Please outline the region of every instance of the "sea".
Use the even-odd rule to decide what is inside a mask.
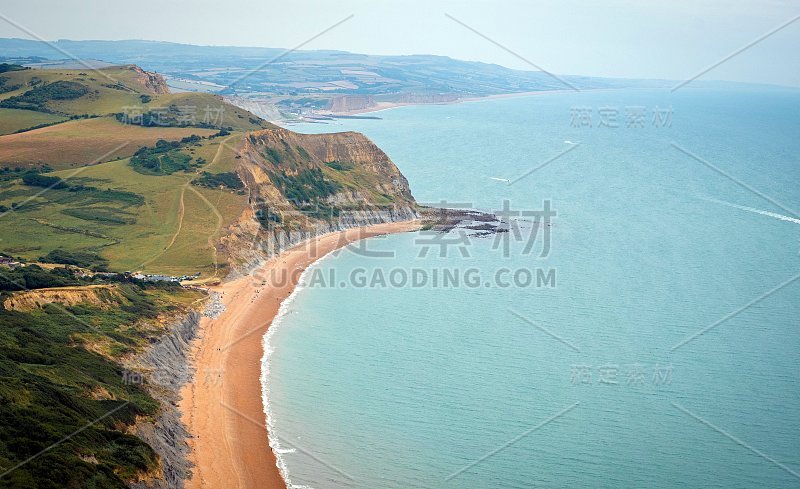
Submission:
[[[268,333],[262,375],[273,445],[292,488],[427,489],[468,488],[697,488],[800,487],[800,90],[764,87],[698,89],[688,85],[678,90],[630,90],[565,92],[446,105],[409,106],[369,114],[380,119],[350,119],[286,126],[301,133],[360,131],[372,139],[403,171],[417,200],[426,205],[493,212],[502,218],[496,233],[478,223],[443,234],[425,231],[369,239],[324,257],[308,269]]]

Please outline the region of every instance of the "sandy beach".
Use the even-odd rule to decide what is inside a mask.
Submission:
[[[406,232],[420,228],[417,221],[382,224],[328,234],[303,243],[272,259],[253,274],[212,287],[211,291],[219,293],[226,309],[217,319],[203,318],[200,325],[200,338],[196,341],[191,355],[195,369],[194,380],[183,388],[179,406],[185,423],[193,437],[189,442],[192,451],[191,460],[195,465],[191,480],[186,483],[188,488],[248,488],[269,489],[286,487],[276,464],[276,458],[269,446],[260,381],[263,337],[279,309],[280,303],[291,294],[302,271],[322,256],[357,240],[384,234]],[[271,276],[291,276],[282,283],[263,285],[262,281]]]

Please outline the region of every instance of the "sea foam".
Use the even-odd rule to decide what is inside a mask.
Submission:
[[[331,255],[335,250],[327,253],[312,263],[302,272],[294,289],[288,297],[282,302],[263,339],[263,347],[264,353],[261,360],[261,373],[262,397],[268,432],[269,444],[276,457],[276,464],[287,486],[292,489],[314,489],[308,486],[293,484],[283,455],[295,453],[295,448],[282,446],[281,441],[275,430],[275,420],[270,401],[270,384],[269,380],[271,355],[274,350],[272,343],[272,337],[283,323],[283,319],[291,312],[291,306],[300,292],[308,286],[308,276],[320,262]]]

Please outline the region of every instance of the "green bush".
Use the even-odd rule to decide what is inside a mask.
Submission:
[[[201,177],[192,181],[192,184],[199,186],[211,188],[217,188],[221,187],[235,190],[242,189],[244,185],[236,172],[229,172],[213,174],[205,171],[201,173]]]
[[[29,69],[21,65],[16,64],[4,63],[0,63],[0,73],[2,73],[14,71],[20,71],[24,70]]]
[[[348,171],[354,169],[354,164],[349,162],[341,162],[336,160],[327,163],[327,166],[335,170],[340,171]]]
[[[62,268],[57,268],[51,271],[45,270],[36,265],[25,266],[3,271],[0,275],[0,292],[5,292],[54,287],[58,287],[78,285],[85,283],[69,270]]]
[[[36,173],[27,173],[23,176],[22,180],[25,185],[48,188],[61,189],[67,188],[68,186],[61,178],[53,176],[48,176]]]
[[[70,100],[79,98],[89,93],[89,88],[79,83],[70,81],[59,80],[55,82],[39,86],[20,95],[16,96],[0,101],[0,107],[34,110],[45,112],[53,112],[44,105],[51,100]]]
[[[143,147],[138,150],[130,160],[130,164],[134,170],[140,173],[150,175],[168,175],[180,171],[185,171],[195,167],[191,163],[192,157],[179,151],[182,146],[196,143],[202,139],[198,136],[194,135],[182,139],[181,141],[175,141],[171,142],[159,139],[154,147]]]
[[[296,175],[288,175],[282,172],[269,172],[270,177],[274,185],[279,188],[282,193],[288,200],[296,205],[303,203],[316,203],[336,193],[342,186],[325,178],[321,169],[317,168],[299,170]]]
[[[9,78],[5,77],[0,77],[0,94],[5,93],[19,89],[22,86],[19,84],[8,84]]]

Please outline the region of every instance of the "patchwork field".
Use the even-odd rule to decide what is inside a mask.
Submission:
[[[148,175],[135,171],[127,158],[86,167],[79,171],[65,170],[48,173],[47,177],[61,177],[70,187],[45,189],[26,185],[15,179],[5,182],[0,189],[0,204],[10,210],[15,203],[16,209],[0,217],[0,251],[12,255],[34,260],[57,248],[93,252],[108,260],[110,269],[117,271],[141,271],[181,275],[201,272],[205,278],[222,272],[217,269],[225,266],[225,258],[217,256],[214,244],[221,229],[235,221],[247,204],[247,197],[240,189],[199,187],[191,182],[200,176],[200,171],[212,173],[231,167],[235,159],[233,148],[242,135],[237,133],[229,136],[206,139],[180,150],[196,159],[203,158],[205,162],[197,171],[178,172],[168,175]]]

